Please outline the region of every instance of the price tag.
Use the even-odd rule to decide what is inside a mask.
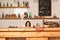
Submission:
[[[36,31],[44,31],[44,28],[36,28]]]

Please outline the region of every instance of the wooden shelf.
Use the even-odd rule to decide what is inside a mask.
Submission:
[[[1,8],[31,8],[29,7],[0,7]]]
[[[58,18],[22,18],[25,20],[29,19],[30,20],[31,20],[38,19],[36,20],[41,19],[60,19]],[[22,19],[20,18],[0,18],[0,20],[5,20],[3,19],[8,20],[9,20],[12,19],[10,20],[17,19]]]
[[[18,20],[19,19],[20,20],[22,18],[0,18],[0,20]]]
[[[27,19],[31,20],[30,19],[32,20],[35,19],[60,19],[58,18],[24,18],[25,20]]]

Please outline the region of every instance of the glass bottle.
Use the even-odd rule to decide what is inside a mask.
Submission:
[[[4,18],[4,11],[2,14],[2,18]]]
[[[31,12],[28,13],[28,18],[31,18]]]
[[[3,7],[5,7],[5,4],[3,4]]]
[[[12,4],[10,4],[10,7],[12,7]]]
[[[25,7],[24,2],[23,0],[23,7]]]
[[[20,18],[20,14],[18,14],[18,18]]]
[[[0,8],[1,6],[1,1],[0,3]]]
[[[19,0],[18,2],[18,8],[19,6]]]
[[[7,3],[7,8],[8,6],[8,1]]]

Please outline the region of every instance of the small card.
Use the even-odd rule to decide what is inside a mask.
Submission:
[[[44,31],[44,28],[36,28],[36,31]]]

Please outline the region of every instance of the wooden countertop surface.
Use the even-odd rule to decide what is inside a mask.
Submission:
[[[36,31],[34,32],[39,31],[60,31],[60,28],[39,28],[40,30],[35,29],[37,28],[0,28],[0,32],[7,32],[11,31],[16,32],[23,32],[21,31],[28,32],[26,31],[31,32]]]

